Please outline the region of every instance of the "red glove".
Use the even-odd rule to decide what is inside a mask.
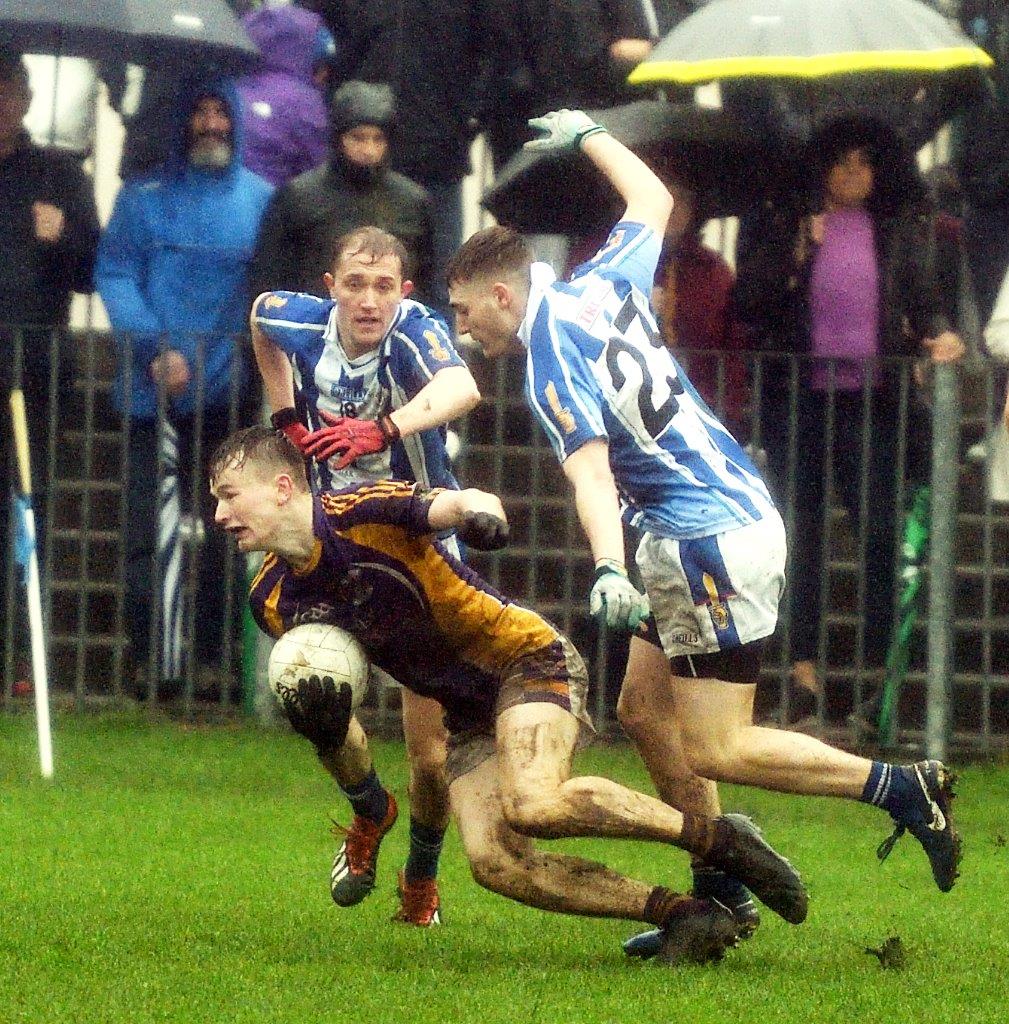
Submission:
[[[320,417],[330,425],[310,433],[305,440],[303,451],[323,463],[337,454],[341,456],[334,467],[341,471],[360,457],[384,451],[400,437],[400,431],[388,415],[376,420],[363,420],[350,417],[336,417],[320,409]]]
[[[277,430],[283,433],[303,454],[307,454],[305,445],[310,433],[298,417],[296,410],[292,407],[286,407],[274,413],[271,417],[271,425]]]

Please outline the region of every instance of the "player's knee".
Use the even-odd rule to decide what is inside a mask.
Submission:
[[[445,734],[440,731],[436,734],[423,733],[418,735],[416,729],[409,731],[406,737],[406,753],[411,767],[416,766],[421,769],[443,769],[447,755],[447,739]]]
[[[686,728],[681,732],[684,758],[694,774],[714,780],[723,780],[731,776],[736,757],[735,736],[721,732],[714,734],[701,730]]]
[[[622,690],[617,705],[617,717],[622,729],[632,741],[647,738],[656,725],[654,711],[650,713],[645,703],[634,696],[626,696]]]
[[[552,793],[535,793],[527,791],[517,791],[502,795],[503,814],[506,822],[513,830],[521,835],[532,838],[548,839],[561,837],[566,834],[563,828],[563,807]]]
[[[483,888],[501,895],[510,895],[515,886],[515,882],[521,867],[514,856],[502,847],[489,847],[469,855],[470,870],[474,881]]]
[[[411,792],[422,790],[429,792],[447,791],[447,777],[444,756],[438,756],[438,751],[431,751],[420,757],[411,757],[409,762],[410,788]]]

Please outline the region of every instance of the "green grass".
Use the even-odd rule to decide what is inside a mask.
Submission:
[[[1008,771],[982,768],[963,770],[957,809],[966,841],[964,876],[949,896],[935,890],[920,848],[908,836],[880,866],[873,853],[889,822],[880,812],[850,802],[794,798],[724,787],[724,807],[752,813],[803,872],[812,895],[809,921],[793,928],[766,912],[759,934],[716,967],[669,968],[625,960],[618,943],[636,930],[632,923],[569,918],[526,909],[475,887],[451,832],[441,870],[446,926],[429,932],[393,925],[394,874],[405,854],[405,815],[383,847],[379,889],[357,909],[340,911],[328,899],[328,873],[332,850],[326,815],[347,813],[308,749],[291,735],[245,726],[194,727],[127,716],[96,717],[62,714],[55,719],[56,781],[47,785],[38,777],[32,717],[0,715],[0,1022],[17,1022],[363,1022],[515,1024],[601,1022],[860,1022],[1003,1022],[1009,958],[1005,904],[1009,880]],[[682,887],[686,882],[686,856],[654,845],[582,840],[559,844],[637,876]],[[578,766],[645,788],[647,781],[631,750],[597,747],[582,755]],[[863,950],[898,934],[910,953],[904,971],[885,971]],[[400,796],[406,786],[401,746],[376,744],[379,770]]]

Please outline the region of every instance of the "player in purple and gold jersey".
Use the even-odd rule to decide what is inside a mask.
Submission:
[[[583,701],[587,683],[584,665],[569,641],[538,614],[508,600],[450,554],[434,534],[452,528],[471,546],[500,547],[508,537],[503,509],[497,497],[478,490],[427,489],[417,484],[386,480],[313,496],[298,451],[281,434],[255,426],[231,436],[216,453],[211,472],[217,524],[234,537],[240,550],[269,552],[249,597],[256,620],[273,637],[303,622],[329,622],[353,632],[376,665],[443,705],[450,734],[448,769],[452,810],[475,878],[486,887],[524,903],[554,911],[651,922],[664,931],[668,959],[717,959],[738,934],[733,916],[719,904],[618,876],[604,866],[534,849],[532,839],[574,836],[624,837],[676,845],[734,872],[769,906],[795,924],[806,917],[806,895],[797,873],[762,840],[750,820],[734,814],[715,818],[683,814],[664,803],[602,778],[571,778],[571,759],[579,738],[592,731]],[[332,772],[358,726],[333,684],[312,677],[284,702],[293,726],[314,742],[324,765]]]
[[[272,421],[310,460],[310,474],[316,491],[394,477],[432,486],[457,487],[445,446],[446,424],[469,411],[479,400],[478,388],[440,321],[427,307],[408,298],[413,285],[407,278],[407,251],[400,240],[377,227],[365,226],[345,234],[336,243],[333,261],[323,276],[332,298],[289,292],[266,292],[254,302],[250,322],[254,351],[273,413]],[[402,713],[410,775],[410,850],[400,885],[402,906],[395,920],[422,926],[439,923],[440,907],[436,875],[449,809],[445,772],[446,736],[439,705],[409,690],[402,691]],[[365,735],[359,732],[359,757],[343,759],[336,779],[355,811],[354,819],[335,854],[330,888],[336,904],[350,907],[365,898],[372,889],[379,841],[396,820],[396,799],[382,785],[367,755]]]

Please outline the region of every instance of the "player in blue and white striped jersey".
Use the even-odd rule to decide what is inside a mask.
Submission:
[[[456,352],[441,321],[424,306],[407,298],[412,286],[406,278],[407,253],[399,239],[376,227],[363,227],[345,235],[337,242],[332,269],[323,276],[332,299],[291,292],[268,292],[256,298],[250,319],[254,350],[273,413],[272,422],[306,455],[311,457],[313,491],[393,478],[456,489],[445,445],[445,424],[471,410],[481,397],[470,372]],[[401,884],[402,907],[397,919],[420,925],[438,924],[437,859],[450,811],[445,771],[446,739],[441,706],[428,698],[402,690],[403,723],[410,766],[411,830],[410,853]],[[396,817],[395,802],[377,779],[363,732],[358,730],[329,768],[355,809],[354,822],[334,861],[331,892],[338,905],[353,905],[367,896],[374,884],[378,845]],[[447,539],[450,549],[456,551],[454,538]]]
[[[287,426],[298,395],[297,420],[306,428],[291,439],[307,454],[314,454],[313,473],[315,489],[337,488],[365,480],[404,479],[435,486],[456,486],[445,449],[445,424],[470,410],[479,400],[479,393],[466,365],[455,350],[441,320],[425,306],[406,297],[413,285],[404,279],[405,250],[395,237],[377,228],[363,228],[346,235],[336,244],[340,255],[325,279],[334,297],[327,300],[303,293],[267,292],[255,301],[251,319],[255,350],[275,419]],[[309,432],[316,434],[315,443],[304,440]]]
[[[574,488],[576,508],[597,566],[589,607],[612,627],[637,630],[652,611],[661,652],[634,637],[619,706],[621,722],[636,743],[663,799],[699,813],[717,813],[717,793],[707,778],[799,793],[845,796],[878,804],[923,842],[940,889],[952,887],[960,852],[948,815],[948,772],[936,761],[901,768],[852,756],[803,734],[758,728],[751,720],[763,642],[774,630],[785,571],[784,526],[754,465],[698,395],[659,336],[648,300],[673,197],[649,167],[581,111],[561,110],[529,122],[547,135],[526,145],[532,149],[580,148],[625,201],[628,207],[601,250],[563,283],[547,265],[534,262],[529,246],[513,231],[500,225],[478,232],[461,247],[448,267],[450,299],[460,333],[469,332],[488,357],[526,352],[528,401],[548,434]],[[648,597],[629,583],[624,562],[621,512],[643,531],[636,558]],[[721,902],[736,905],[737,895],[723,889]],[[695,874],[695,892],[712,880]]]

